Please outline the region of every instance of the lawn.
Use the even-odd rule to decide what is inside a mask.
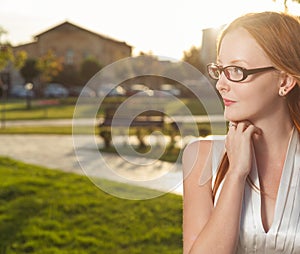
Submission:
[[[94,253],[135,254],[139,253],[148,254],[158,253],[167,254],[182,253],[182,197],[172,194],[167,194],[154,199],[139,201],[120,199],[105,193],[98,188],[86,177],[22,163],[8,158],[0,157],[0,253],[10,254],[15,253],[60,253],[85,254]],[[153,191],[147,189],[106,181],[111,188],[120,188],[125,192],[138,191],[142,193]]]
[[[72,134],[72,126],[37,126],[33,125],[19,126],[9,126],[5,121],[24,120],[38,120],[61,119],[71,119],[73,118],[76,102],[76,98],[68,98],[64,99],[38,100],[33,100],[30,110],[26,106],[26,101],[18,99],[4,101],[0,99],[0,134]],[[86,117],[90,116],[92,110],[97,104],[97,98],[88,100],[84,103],[76,106],[76,117]],[[182,98],[181,101],[184,102],[194,115],[201,115],[205,114],[200,102],[195,99],[190,99]],[[120,104],[125,98],[118,98],[110,97],[105,99],[98,110],[99,118],[103,113],[104,108],[112,104]],[[171,116],[176,115],[176,112],[180,112],[179,107],[183,106],[170,101],[166,106],[166,113]],[[76,126],[76,134],[92,134],[94,130],[86,126]],[[198,128],[210,131],[210,123],[198,123]],[[181,128],[184,129],[185,133],[189,133],[189,128],[191,128],[191,135],[194,135],[194,125],[190,127],[187,125]],[[223,126],[221,122],[215,134],[224,134]],[[100,129],[96,129],[95,132],[98,133]],[[209,102],[213,105],[213,101]]]
[[[72,135],[72,126],[66,125],[68,126],[7,126],[4,128],[0,128],[0,134],[47,134],[68,135]],[[74,134],[82,134],[86,135],[87,134],[92,134],[94,133],[94,129],[89,127],[90,126],[77,126],[76,129],[76,133],[74,131]],[[97,128],[95,131],[96,131],[97,134]]]
[[[5,104],[2,100],[0,104],[1,108],[1,118],[5,117],[6,120],[27,120],[52,119],[69,118],[73,118],[74,106],[73,102],[68,102],[55,99],[47,100],[36,100],[32,101],[32,105],[30,109],[27,109],[26,101],[18,99],[20,100],[10,100],[5,102]]]
[[[0,119],[4,118],[7,120],[13,120],[52,119],[73,118],[74,111],[77,100],[77,98],[68,98],[64,99],[38,99],[32,100],[31,107],[29,110],[25,100],[17,99],[12,99],[4,101],[0,99]],[[188,108],[193,115],[205,115],[206,113],[201,102],[194,98],[179,98],[181,103],[172,101],[170,102],[163,100],[159,102],[159,98],[155,98],[159,104],[164,102],[164,109],[167,115],[173,116],[180,112],[184,112],[180,109],[184,107]],[[85,116],[92,108],[93,110],[96,105],[98,108],[99,98],[88,98],[85,100],[81,100],[81,103],[77,107],[77,116],[80,115]],[[126,98],[108,97],[99,106],[98,114],[101,115],[105,107],[114,104],[121,104]],[[205,106],[213,108],[216,103],[213,99]],[[216,114],[221,114],[223,113],[215,109],[213,113]]]

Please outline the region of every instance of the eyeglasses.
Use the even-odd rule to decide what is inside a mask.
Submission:
[[[252,69],[248,69],[241,67],[232,65],[224,67],[218,65],[214,63],[211,63],[207,65],[207,70],[210,77],[215,80],[219,80],[221,76],[222,72],[223,72],[226,78],[231,81],[235,82],[239,82],[244,80],[250,75],[265,71],[276,70],[276,68],[271,66],[269,67],[258,68]]]

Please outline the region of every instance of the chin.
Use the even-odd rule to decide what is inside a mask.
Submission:
[[[225,111],[224,113],[224,117],[227,121],[238,122],[242,121],[246,118],[241,116],[240,116],[236,114],[230,114],[230,113]]]

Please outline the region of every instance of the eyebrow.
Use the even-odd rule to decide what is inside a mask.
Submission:
[[[249,63],[245,60],[240,59],[236,59],[231,61],[230,62],[227,66],[231,65],[240,64],[242,63],[243,64],[249,65]],[[218,64],[222,65],[222,61],[218,58],[217,59],[217,64]]]
[[[232,61],[229,63],[234,64],[243,63],[248,65],[250,64],[246,61],[241,59],[237,59]]]

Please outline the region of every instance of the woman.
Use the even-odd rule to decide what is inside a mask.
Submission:
[[[238,18],[225,28],[220,37],[217,47],[217,64],[208,64],[208,74],[217,81],[216,87],[224,101],[224,116],[230,122],[226,140],[197,140],[188,145],[183,153],[184,183],[184,205],[183,228],[184,253],[222,253],[300,253],[300,110],[299,100],[300,72],[300,23],[297,18],[286,14],[270,12],[248,14]]]

